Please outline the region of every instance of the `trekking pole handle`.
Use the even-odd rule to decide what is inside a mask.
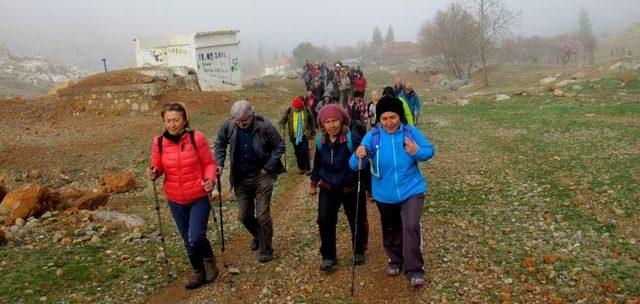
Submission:
[[[363,159],[358,157],[358,170],[362,170],[362,163]]]

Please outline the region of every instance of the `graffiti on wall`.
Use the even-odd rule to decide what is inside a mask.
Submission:
[[[158,49],[141,49],[138,53],[142,60],[142,66],[157,66],[166,65],[166,60],[167,54],[166,50]]]
[[[238,57],[233,56],[228,50],[224,50],[208,48],[198,52],[197,56],[198,70],[208,78],[212,78],[217,80],[226,85],[233,86],[238,86],[240,76],[238,75],[234,77],[234,74],[239,74],[239,67],[240,62]]]

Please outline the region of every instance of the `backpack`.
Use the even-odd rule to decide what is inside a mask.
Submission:
[[[261,123],[258,123],[258,128],[260,135],[264,138],[267,145],[272,145],[268,139],[268,131],[266,126],[264,122],[266,122],[262,116],[255,115],[255,120]],[[274,173],[274,177],[282,173],[287,172],[281,160],[279,160],[276,165],[275,171]],[[233,120],[228,126],[226,135],[229,137],[232,133],[236,125]]]
[[[192,144],[192,145],[196,151],[198,150],[197,147],[195,140],[194,132],[193,130],[189,130],[187,133],[189,134],[190,140]],[[162,135],[157,138],[157,144],[160,154],[162,154],[163,150],[163,141],[164,135],[163,137]]]
[[[371,130],[372,141],[372,145],[371,149],[367,152],[367,156],[370,160],[370,171],[373,176],[380,178],[380,174],[379,161],[377,153],[379,147],[380,139],[380,125],[378,122]],[[408,138],[411,140],[413,140],[411,133],[409,129],[406,124],[402,124],[403,134],[403,138]]]
[[[380,124],[378,123],[370,130],[372,137],[372,147],[368,153],[368,157],[372,158],[375,154],[377,151],[380,140]],[[413,140],[411,133],[408,127],[405,123],[402,127],[403,131],[403,137],[408,139]]]
[[[353,153],[354,149],[353,140],[352,142],[351,130],[347,131],[345,135],[348,149],[349,149],[350,153]],[[320,133],[316,135],[316,146],[318,150],[322,148],[322,146],[324,143],[324,137],[322,133]]]

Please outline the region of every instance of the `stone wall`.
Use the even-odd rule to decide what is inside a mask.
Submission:
[[[196,75],[189,74],[182,77],[177,76],[163,79],[156,79],[152,82],[148,83],[135,84],[112,86],[105,86],[86,88],[66,88],[57,91],[57,98],[66,102],[73,103],[74,107],[79,111],[90,110],[97,110],[111,112],[147,112],[154,108],[164,93],[177,90],[184,91],[200,91],[198,84]]]

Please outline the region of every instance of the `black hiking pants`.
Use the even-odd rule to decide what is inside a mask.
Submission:
[[[345,193],[326,190],[321,186],[319,191],[318,214],[317,222],[321,241],[320,252],[323,259],[336,259],[337,255],[336,251],[336,228],[340,206],[344,206],[344,210],[350,226],[352,245],[355,241],[355,254],[364,254],[367,237],[367,220],[366,203],[364,190],[360,191],[360,197],[358,200],[358,227],[357,240],[355,236],[356,212],[356,198],[357,194],[355,189],[351,192]]]

